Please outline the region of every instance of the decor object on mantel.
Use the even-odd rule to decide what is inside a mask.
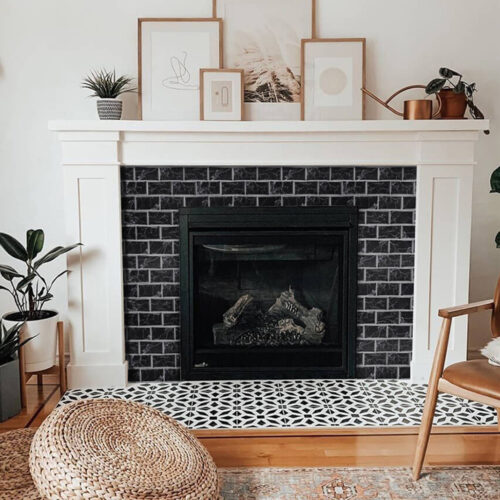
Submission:
[[[453,318],[468,315],[486,310],[491,311],[491,334],[494,339],[500,338],[500,277],[494,293],[494,298],[474,303],[441,309],[438,313],[439,317],[443,318],[442,325],[434,357],[415,454],[413,468],[413,480],[419,479],[427,448],[434,416],[438,393],[450,394],[465,399],[497,408],[498,418],[498,426],[500,431],[500,366],[489,364],[487,360],[479,359],[452,363],[444,370]]]
[[[222,19],[188,18],[145,18],[138,20],[138,34],[139,102],[140,120],[199,120],[200,100],[200,68],[222,68]]]
[[[39,229],[35,230],[29,229],[26,234],[26,247],[15,238],[5,233],[0,233],[0,246],[12,257],[23,262],[27,267],[23,274],[9,265],[0,265],[0,275],[8,282],[9,287],[2,286],[0,289],[7,291],[12,297],[17,308],[17,312],[11,312],[3,315],[3,322],[9,328],[18,323],[23,323],[21,340],[36,335],[36,338],[25,347],[25,368],[27,372],[41,371],[51,367],[55,364],[56,346],[56,327],[58,319],[58,312],[51,310],[45,310],[44,307],[53,297],[51,290],[57,279],[66,274],[67,270],[61,272],[49,282],[40,273],[41,266],[72,250],[82,244],[78,243],[65,247],[57,246],[35,261],[36,256],[43,250],[45,236],[43,230]]]
[[[490,178],[490,193],[500,193],[500,166],[493,171],[493,172]],[[500,249],[500,230],[496,235],[495,239],[496,247]]]
[[[438,94],[442,102],[440,117],[442,119],[464,119],[464,114],[468,106],[470,114],[474,119],[484,119],[484,115],[473,102],[473,94],[477,91],[475,83],[469,84],[463,81],[460,73],[442,66],[439,70],[440,78],[433,79],[427,84],[426,89],[427,94]]]
[[[131,86],[132,78],[124,76],[116,77],[115,70],[109,71],[103,70],[92,71],[90,75],[85,78],[82,83],[82,87],[93,91],[92,97],[98,97],[97,105],[98,115],[101,120],[120,120],[122,113],[122,101],[117,98],[124,93],[133,92],[137,89]]]
[[[178,499],[217,500],[219,489],[217,471],[215,464],[209,453],[190,431],[170,417],[153,408],[134,402],[110,399],[88,399],[58,407],[44,421],[33,438],[30,454],[30,472],[42,498],[98,498],[106,500],[119,499]]]
[[[0,329],[0,422],[20,413],[21,407],[20,375],[19,368],[19,361],[18,354],[21,347],[33,338],[27,338],[21,341],[20,334],[22,323],[15,324],[8,329],[2,322]]]
[[[390,111],[399,116],[402,116],[404,120],[414,120],[431,119],[437,117],[442,107],[442,102],[439,94],[436,96],[438,101],[438,108],[434,113],[432,107],[432,101],[427,99],[409,100],[404,100],[404,109],[402,113],[391,106],[389,104],[396,96],[408,90],[419,88],[427,88],[423,85],[415,84],[417,85],[410,85],[402,88],[393,93],[389,98],[384,101],[365,88],[361,88],[362,92],[370,97]]]
[[[244,108],[243,96],[244,90],[244,72],[240,69],[208,69],[204,68],[200,70],[200,120],[234,120],[239,121],[243,120]]]
[[[481,354],[482,354],[487,358],[489,363],[496,366],[500,366],[500,337],[492,340],[481,350]]]

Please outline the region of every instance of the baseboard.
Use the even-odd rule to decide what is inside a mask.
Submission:
[[[118,365],[77,365],[69,363],[67,367],[68,385],[69,389],[87,388],[118,387],[126,387],[128,380],[128,362],[126,361]]]

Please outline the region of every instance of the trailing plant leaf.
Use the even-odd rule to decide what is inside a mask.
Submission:
[[[27,247],[26,245],[28,257],[31,260],[35,258],[43,248],[44,242],[44,234],[43,230],[39,229],[37,230],[28,230],[27,233]]]
[[[452,78],[455,76],[462,77],[462,75],[455,71],[445,67],[441,67],[439,70],[439,73],[443,78],[448,79]]]
[[[495,169],[491,175],[490,180],[490,184],[491,190],[490,188],[490,193],[500,193],[500,166]]]
[[[427,85],[425,90],[427,94],[433,94],[438,92],[443,88],[446,83],[447,79],[437,78],[432,80],[427,84]]]
[[[473,100],[467,100],[468,104],[470,115],[471,113],[472,118],[477,119],[484,119],[484,115],[479,109],[472,101]]]
[[[28,257],[27,251],[24,247],[18,240],[11,236],[5,233],[0,233],[0,244],[9,255],[19,260],[26,261]]]

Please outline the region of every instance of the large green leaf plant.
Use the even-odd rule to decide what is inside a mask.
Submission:
[[[72,250],[82,244],[78,243],[66,247],[58,246],[38,258],[37,257],[43,249],[45,237],[42,229],[33,230],[29,229],[26,234],[26,244],[24,245],[11,235],[0,232],[0,245],[8,255],[24,263],[25,267],[24,271],[19,271],[11,266],[0,264],[0,276],[7,281],[7,286],[0,285],[0,289],[9,293],[12,297],[19,312],[19,321],[31,321],[47,317],[43,308],[53,297],[51,291],[54,284],[60,277],[66,274],[68,270],[62,271],[49,282],[39,271],[43,265]]]
[[[500,166],[493,171],[493,172],[490,179],[490,188],[491,186],[490,192],[493,193],[500,193]],[[500,248],[500,230],[495,237],[495,241],[497,248]]]

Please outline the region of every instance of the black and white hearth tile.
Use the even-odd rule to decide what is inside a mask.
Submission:
[[[304,427],[328,427],[332,426],[332,411],[331,407],[319,404],[314,405],[308,404],[306,406],[298,405],[288,405],[283,408],[283,415],[286,422],[286,426],[291,428]]]
[[[496,409],[492,407],[486,406],[480,403],[470,402],[468,406],[472,413],[474,420],[480,425],[497,425],[498,417]]]
[[[333,407],[331,410],[331,422],[330,426],[335,427],[377,427],[381,426],[380,420],[378,417],[378,412],[374,410],[374,408],[368,405],[362,406],[356,406],[352,409],[347,410],[346,408]]]

